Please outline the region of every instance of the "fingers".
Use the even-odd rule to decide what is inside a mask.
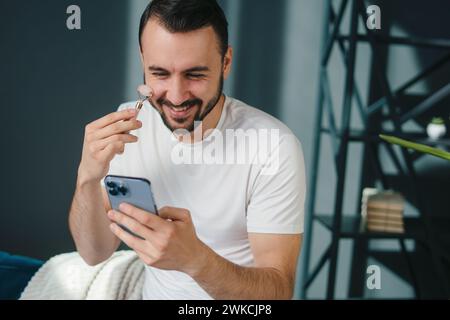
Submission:
[[[122,121],[111,124],[92,133],[92,138],[94,141],[106,138],[117,134],[121,134],[129,132],[129,131],[138,129],[142,127],[142,122],[138,120],[134,119],[132,119],[128,121]]]
[[[159,216],[164,219],[169,219],[173,221],[177,221],[177,220],[185,222],[189,222],[191,220],[191,216],[189,210],[180,208],[170,207],[164,207],[158,210],[158,212]]]
[[[121,111],[115,112],[107,115],[95,121],[88,124],[85,128],[82,157],[80,165],[80,171],[84,171],[79,175],[90,180],[99,180],[107,174],[109,168],[109,164],[116,154],[121,154],[125,151],[125,144],[137,142],[137,137],[129,134],[129,131],[141,128],[143,123],[135,119],[137,112],[133,109],[127,109]]]
[[[109,125],[117,122],[123,120],[128,120],[132,118],[136,115],[136,111],[133,109],[128,109],[124,110],[111,113],[99,119],[92,122],[86,126],[87,131],[91,130],[94,131],[105,127]]]
[[[109,163],[113,158],[116,154],[121,154],[124,152],[125,144],[122,142],[113,142],[105,147],[102,151],[98,152],[97,159],[102,163]]]
[[[130,143],[134,143],[138,141],[138,139],[136,136],[128,134],[117,134],[101,140],[95,141],[90,145],[90,151],[93,153],[100,151],[104,149],[109,145],[116,142],[121,142],[124,144]]]
[[[155,214],[135,207],[127,203],[121,203],[119,207],[120,211],[138,221],[142,224],[154,230],[162,230],[166,229],[166,225],[167,221],[166,221]]]
[[[124,226],[137,235],[147,240],[151,240],[154,238],[153,231],[147,227],[131,217],[111,209],[108,213],[108,217],[114,222]]]
[[[116,223],[112,223],[110,226],[110,230],[129,247],[135,250],[140,250],[138,251],[145,252],[146,250],[146,240],[139,239],[123,229],[118,225]]]
[[[164,246],[158,245],[159,242],[157,237],[153,233],[153,231],[145,227],[135,220],[119,212],[111,210],[108,213],[108,217],[115,222],[110,225],[111,230],[119,239],[136,252],[141,260],[147,265],[151,265],[161,257],[163,251],[160,249]],[[127,228],[132,232],[144,238],[146,240],[139,239],[121,228],[118,224],[122,225]]]
[[[145,252],[135,249],[134,250],[141,260],[142,261],[147,265],[150,266],[157,260],[156,255],[154,255],[150,252]]]

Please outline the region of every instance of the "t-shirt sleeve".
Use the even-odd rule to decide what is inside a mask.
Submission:
[[[259,172],[254,184],[247,208],[247,232],[252,233],[303,234],[304,222],[304,210],[306,190],[305,164],[301,144],[293,134],[288,134],[281,137],[278,146],[271,151],[266,161]]]

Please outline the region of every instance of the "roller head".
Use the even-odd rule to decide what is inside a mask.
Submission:
[[[153,94],[152,89],[148,86],[144,84],[143,84],[139,86],[137,90],[143,96],[147,97],[151,97]]]

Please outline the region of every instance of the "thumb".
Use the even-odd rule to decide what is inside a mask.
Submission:
[[[159,216],[164,219],[169,219],[173,221],[179,220],[180,221],[189,222],[191,218],[191,216],[189,210],[181,208],[171,207],[167,207],[167,206],[158,210]]]

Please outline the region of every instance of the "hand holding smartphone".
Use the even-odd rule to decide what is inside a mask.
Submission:
[[[151,213],[158,215],[156,204],[154,200],[151,184],[147,179],[112,175],[107,175],[104,179],[106,191],[108,195],[112,209],[119,211],[119,205],[125,202],[131,205]],[[140,236],[135,234],[122,225],[121,227],[126,231],[142,239]]]

